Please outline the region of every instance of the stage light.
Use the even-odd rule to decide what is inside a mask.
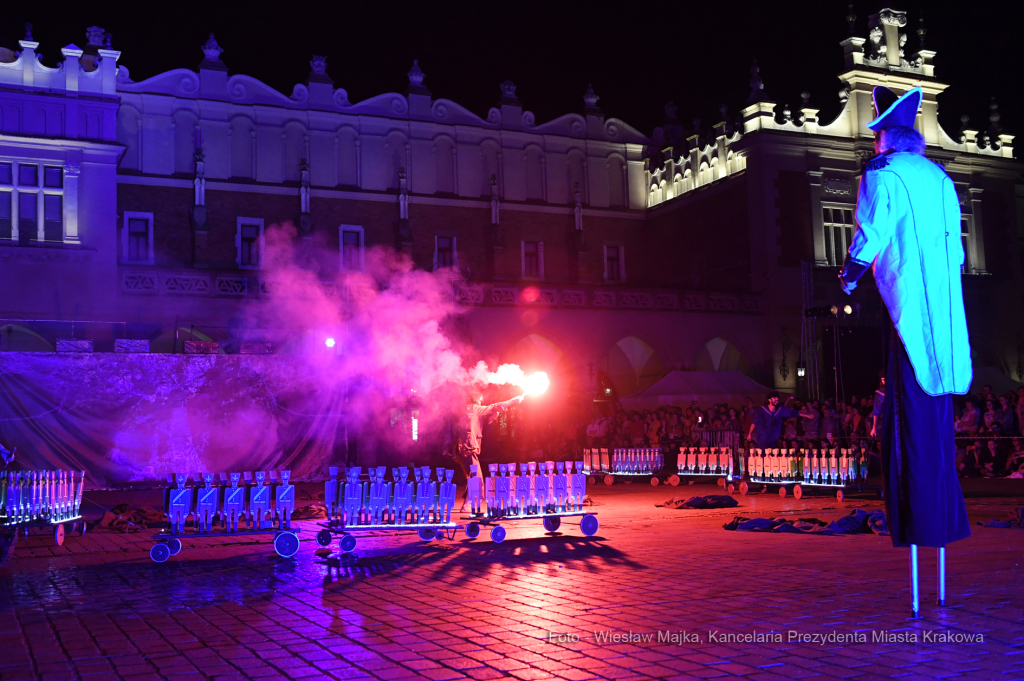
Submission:
[[[610,388],[606,388],[605,391],[606,394],[610,394],[611,393],[611,389]]]
[[[837,316],[839,311],[839,310],[838,306],[834,305],[832,305],[830,309],[830,311],[833,316]]]
[[[331,348],[335,347],[335,339],[331,338],[326,338],[325,343],[326,347]]]
[[[844,314],[849,315],[853,314],[853,308],[850,304],[846,304],[845,306],[844,304],[843,310]]]
[[[805,378],[806,374],[806,368],[803,366],[798,366],[797,371],[797,377],[800,378]]]

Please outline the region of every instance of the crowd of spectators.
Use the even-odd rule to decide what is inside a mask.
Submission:
[[[747,442],[757,406],[749,397],[742,405],[732,406],[722,403],[703,408],[695,401],[685,408],[670,406],[641,411],[625,410],[617,404],[610,413],[598,416],[585,426],[585,435],[577,438],[582,446],[607,448],[654,447],[677,452],[679,447],[722,442],[721,434],[732,433],[735,442]],[[964,477],[999,477],[1024,478],[1024,389],[998,396],[993,394],[990,386],[984,386],[980,394],[954,398],[958,473]],[[864,397],[853,396],[847,401],[821,400],[789,401],[787,406],[800,412],[800,416],[784,420],[779,446],[788,448],[809,447],[856,447],[878,454],[881,425],[875,403],[880,393]]]

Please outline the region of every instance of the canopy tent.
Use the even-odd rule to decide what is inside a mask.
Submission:
[[[739,371],[672,371],[648,389],[620,399],[620,402],[625,409],[654,409],[660,406],[670,405],[683,407],[688,406],[694,400],[703,405],[722,402],[735,403],[750,397],[759,403],[772,389],[758,383]]]

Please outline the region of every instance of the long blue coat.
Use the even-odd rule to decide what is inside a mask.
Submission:
[[[955,186],[942,168],[917,153],[887,153],[869,161],[861,181],[856,210],[857,229],[849,250],[850,257],[859,262],[873,264],[876,283],[905,347],[920,387],[927,395],[966,394],[972,382],[972,366],[961,284],[961,270],[964,260],[960,228],[961,215]]]

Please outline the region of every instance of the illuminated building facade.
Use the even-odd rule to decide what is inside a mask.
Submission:
[[[850,238],[860,167],[872,153],[870,88],[881,83],[899,92],[919,84],[926,95],[918,123],[928,142],[928,156],[944,165],[961,190],[969,318],[977,360],[1015,372],[1024,294],[1018,233],[1023,193],[1010,137],[997,128],[948,134],[938,125],[936,97],[947,87],[934,78],[933,52],[924,49],[905,57],[905,14],[887,9],[871,19],[868,37],[844,39],[843,110],[834,121],[821,121],[808,99],[797,112],[770,102],[755,66],[746,108],[706,130],[686,128],[667,107],[667,123],[649,136],[602,112],[592,88],[584,94],[582,112],[538,123],[507,80],[494,107],[483,117],[430,93],[424,71],[414,62],[405,94],[388,93],[355,103],[330,79],[325,58],[313,56],[308,77],[287,96],[246,75],[231,75],[213,35],[203,47],[199,70],[177,69],[135,83],[101,28],[88,29],[88,46],[63,48],[64,61],[51,68],[39,62],[30,34],[15,50],[0,50],[0,263],[17,295],[7,295],[2,350],[53,350],[58,339],[91,339],[95,351],[110,350],[118,337],[148,341],[152,352],[181,351],[180,335],[218,341],[221,353],[288,345],[288,331],[233,324],[241,308],[283,293],[264,268],[265,233],[272,225],[292,222],[300,238],[316,239],[336,252],[337,271],[362,270],[367,249],[379,244],[405,251],[422,269],[450,268],[453,296],[469,309],[461,329],[485,359],[545,365],[586,397],[596,389],[601,374],[620,396],[647,386],[671,368],[743,370],[764,384],[796,389],[805,279],[817,282],[815,303],[832,303],[836,270]]]

